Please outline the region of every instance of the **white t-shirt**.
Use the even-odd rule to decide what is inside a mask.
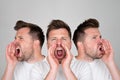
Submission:
[[[88,63],[81,61],[79,61],[74,58],[73,59],[70,66],[71,68],[71,69],[75,75],[78,79],[79,80],[93,80],[92,77],[92,75],[90,67]],[[31,73],[31,80],[44,80],[46,76],[50,69],[50,67],[46,58],[44,60],[34,65],[34,66]],[[61,65],[60,64],[59,69],[57,75],[56,80],[66,80],[63,72],[62,69]]]
[[[103,61],[101,59],[97,59],[92,62],[90,62],[90,65],[92,70],[93,80],[112,80],[110,73]]]
[[[18,62],[15,69],[14,74],[14,80],[31,80],[29,79],[30,77],[31,70],[34,64],[31,64],[24,61],[25,62]]]

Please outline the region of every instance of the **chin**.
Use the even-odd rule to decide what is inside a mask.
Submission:
[[[17,57],[17,60],[21,62],[25,60],[24,59],[20,57]]]
[[[102,55],[99,55],[99,56],[95,58],[100,59],[104,56]]]

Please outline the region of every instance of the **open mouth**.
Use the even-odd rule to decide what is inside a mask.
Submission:
[[[20,48],[16,49],[15,54],[16,57],[18,57],[20,53],[20,49],[18,49]]]
[[[104,55],[105,53],[103,46],[102,45],[99,49],[102,54]]]
[[[65,52],[62,48],[62,50],[56,50],[55,52],[55,56],[58,60],[62,60],[65,56]]]
[[[57,55],[61,57],[63,54],[62,50],[57,50]]]

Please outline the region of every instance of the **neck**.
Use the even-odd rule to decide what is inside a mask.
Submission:
[[[78,52],[78,56],[77,54],[76,59],[85,61],[89,62],[93,61],[93,59],[84,53],[82,53]]]
[[[27,62],[31,63],[35,63],[44,59],[45,58],[44,54],[43,56],[40,49],[37,49],[36,51],[35,49],[31,57]]]

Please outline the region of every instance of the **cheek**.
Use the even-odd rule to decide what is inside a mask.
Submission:
[[[22,44],[23,48],[28,49],[34,48],[33,47],[33,42],[26,42]]]
[[[48,49],[54,44],[56,43],[47,42],[47,47]]]
[[[90,53],[96,53],[96,49],[97,51],[96,46],[95,44],[87,44],[85,47],[87,52]]]
[[[84,43],[84,47],[86,51],[91,50],[89,49],[93,48],[93,45],[87,42],[88,43]]]
[[[93,48],[96,44],[92,41],[86,41],[86,43],[85,43],[88,47]]]
[[[67,46],[70,50],[71,49],[71,45],[72,45],[70,41],[62,43]]]
[[[52,46],[50,45],[55,44],[56,44],[56,40],[48,40],[48,45]]]

